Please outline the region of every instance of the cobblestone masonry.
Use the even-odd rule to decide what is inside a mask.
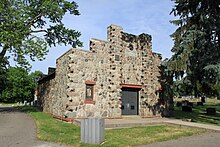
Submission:
[[[43,111],[58,115],[72,118],[89,117],[108,117],[112,118],[121,117],[121,97],[122,95],[121,84],[136,85],[142,86],[142,88],[139,92],[139,116],[146,116],[161,115],[161,110],[163,109],[163,105],[159,103],[159,95],[157,92],[160,88],[160,82],[159,84],[161,58],[160,54],[153,53],[152,51],[151,36],[147,34],[141,34],[137,36],[123,32],[121,26],[112,25],[107,28],[107,41],[95,39],[90,39],[90,51],[73,48],[68,51],[57,60],[56,70],[54,78],[45,79],[40,80],[38,89],[39,93],[38,98]],[[94,89],[94,98],[92,103],[85,103],[86,91],[86,81],[90,81],[95,82]]]

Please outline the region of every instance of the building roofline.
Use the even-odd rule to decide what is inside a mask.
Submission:
[[[107,29],[111,27],[117,27],[121,29],[122,31],[123,29],[123,27],[118,25],[112,24],[108,26]]]
[[[152,52],[153,55],[155,55],[159,56],[160,59],[162,59],[162,54],[160,53]]]
[[[90,50],[87,50],[79,48],[70,48],[70,49],[57,58],[56,61],[58,60],[73,50],[78,50],[86,52],[90,52]]]
[[[45,76],[46,77],[43,77],[38,80],[38,84],[40,84],[44,82],[42,81],[47,81],[55,78],[55,72],[54,72],[50,74]]]
[[[92,40],[97,41],[108,43],[108,41],[95,38],[91,38],[90,41],[94,41]]]

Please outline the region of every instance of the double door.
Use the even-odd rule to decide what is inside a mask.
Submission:
[[[122,90],[122,115],[138,115],[138,91],[135,89],[126,89]]]

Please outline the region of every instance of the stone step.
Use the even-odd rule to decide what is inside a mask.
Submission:
[[[125,128],[135,127],[142,126],[156,126],[163,125],[163,123],[161,123],[157,122],[159,123],[155,122],[153,123],[126,123],[122,124],[124,123],[120,124],[105,124],[105,128],[108,129]]]
[[[137,115],[124,115],[123,114],[122,119],[141,119],[141,117]]]

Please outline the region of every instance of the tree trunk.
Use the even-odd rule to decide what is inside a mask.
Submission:
[[[8,48],[7,46],[4,46],[0,54],[0,66],[3,62],[3,60]]]
[[[217,32],[218,36],[218,49],[220,49],[220,31]]]
[[[195,83],[194,90],[194,95],[196,99],[198,96],[198,92],[197,85]]]

